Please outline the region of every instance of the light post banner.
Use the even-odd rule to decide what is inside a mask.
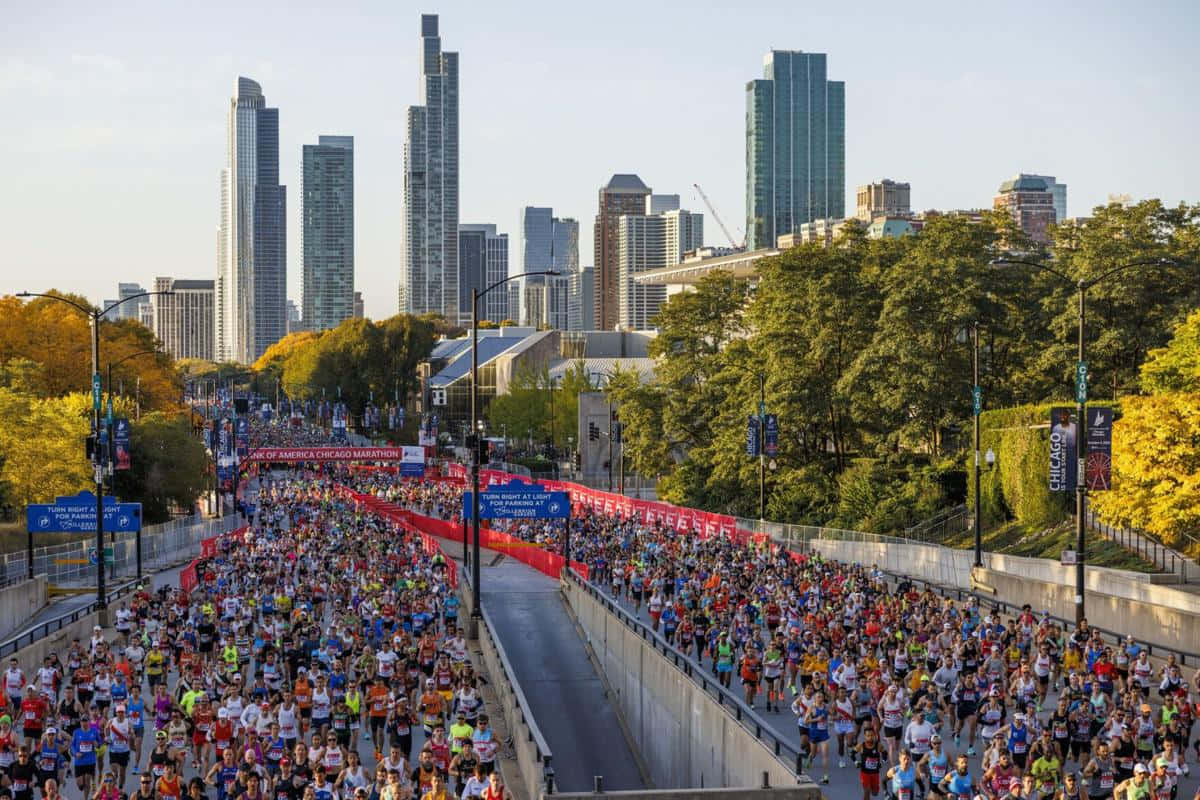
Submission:
[[[1094,406],[1087,409],[1088,422],[1087,433],[1088,444],[1085,468],[1086,472],[1085,480],[1089,491],[1108,491],[1111,487],[1111,462],[1113,419],[1113,410],[1109,407]]]
[[[778,419],[776,414],[766,414],[764,417],[764,445],[767,458],[775,458],[778,452]]]
[[[754,415],[749,415],[746,436],[746,454],[751,457],[757,457],[759,454],[759,419]]]
[[[131,427],[128,418],[116,418],[113,424],[114,428],[114,444],[115,460],[114,469],[119,470],[130,470],[131,462],[130,449]]]
[[[1072,417],[1072,409],[1067,407],[1053,407],[1051,411],[1050,429],[1049,488],[1051,492],[1071,492],[1076,490],[1077,482],[1077,426]]]

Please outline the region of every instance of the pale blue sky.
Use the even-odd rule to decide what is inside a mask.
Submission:
[[[846,81],[848,212],[856,185],[885,176],[911,182],[914,209],[988,206],[999,182],[1018,171],[1053,174],[1069,185],[1069,212],[1079,216],[1112,193],[1193,202],[1200,200],[1200,88],[1200,4],[1193,2],[826,3],[533,2],[477,3],[335,3],[3,2],[0,32],[0,142],[6,161],[0,204],[0,292],[67,288],[98,301],[115,295],[119,279],[150,284],[156,274],[208,279],[215,273],[215,232],[228,100],[237,74],[258,79],[281,121],[281,180],[288,185],[289,295],[299,301],[299,174],[302,146],[323,134],[351,134],[356,140],[357,280],[371,317],[395,313],[400,256],[401,162],[404,110],[416,101],[419,13],[440,13],[444,48],[461,52],[462,222],[493,222],[509,233],[515,266],[519,207],[546,204],[581,221],[581,264],[592,264],[591,233],[597,190],[613,172],[637,172],[656,192],[679,193],[688,208],[705,211],[690,185],[699,181],[737,236],[744,226],[744,83],[761,74],[763,56],[770,47],[828,53],[829,77]],[[705,221],[708,244],[725,243],[711,216]]]

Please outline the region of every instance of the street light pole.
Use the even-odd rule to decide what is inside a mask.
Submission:
[[[974,455],[974,566],[982,567],[981,512],[981,466],[980,457],[981,435],[981,408],[982,394],[979,379],[979,324],[977,320],[973,325],[973,369]]]
[[[470,403],[472,432],[478,437],[477,405],[478,385],[478,344],[479,300],[489,292],[514,279],[538,275],[556,275],[561,274],[556,270],[547,270],[522,273],[506,277],[492,284],[481,291],[476,287],[472,287],[472,314],[471,327],[472,331],[471,356],[471,394]],[[481,605],[480,534],[479,501],[480,486],[479,475],[479,449],[476,445],[471,456],[473,549],[472,556],[472,587],[473,591],[472,616],[476,620],[482,617]]]
[[[758,434],[759,456],[759,521],[765,521],[765,377],[763,372],[757,373],[760,393],[758,412],[758,423],[759,429]]]
[[[1135,268],[1175,266],[1178,262],[1163,258],[1132,262],[1113,267],[1091,279],[1073,279],[1057,269],[1038,262],[1001,256],[990,261],[991,266],[1021,265],[1045,271],[1068,283],[1075,283],[1078,297],[1078,331],[1076,377],[1076,438],[1077,456],[1076,479],[1076,590],[1074,599],[1076,624],[1080,623],[1085,617],[1086,573],[1086,527],[1085,518],[1087,493],[1086,478],[1086,464],[1088,443],[1086,414],[1087,380],[1086,351],[1085,347],[1086,297],[1087,290],[1116,273]]]
[[[107,608],[107,601],[104,570],[104,531],[103,498],[104,494],[102,456],[100,445],[101,421],[101,384],[99,338],[99,322],[105,314],[126,302],[150,296],[174,296],[174,291],[151,291],[129,296],[102,310],[86,307],[59,295],[44,293],[20,292],[15,296],[24,298],[35,297],[49,298],[72,306],[88,316],[91,327],[91,359],[93,412],[92,418],[94,441],[92,460],[96,502],[96,565],[97,607],[103,613]]]

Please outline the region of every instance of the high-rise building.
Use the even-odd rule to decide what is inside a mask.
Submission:
[[[403,256],[399,289],[399,308],[402,313],[439,313],[452,323],[460,320],[458,237],[459,215],[459,53],[442,51],[437,15],[423,14],[421,18],[420,104],[408,107],[407,131],[403,154],[405,213],[402,229]]]
[[[148,301],[130,303],[129,305],[136,305],[137,311],[137,317],[141,324],[150,330],[155,332],[155,317],[154,304]]]
[[[634,276],[639,273],[681,263],[683,254],[701,247],[703,243],[703,214],[674,209],[658,214],[624,215],[618,220],[618,260],[619,310],[618,325],[625,330],[646,330],[654,327],[651,321],[667,298],[667,285],[650,285],[635,283]]]
[[[599,190],[598,212],[594,224],[594,261],[596,273],[596,324],[600,330],[613,330],[618,324],[620,303],[618,282],[619,278],[619,221],[622,216],[645,214],[646,200],[651,194],[651,190],[635,174],[615,174],[606,185]]]
[[[911,214],[910,193],[910,185],[906,182],[902,184],[886,178],[880,181],[858,187],[856,191],[857,218],[867,223],[879,216],[903,217]]]
[[[483,290],[508,276],[508,233],[497,233],[497,227],[492,224],[461,224],[459,228],[460,281],[459,285],[460,301],[459,308],[460,318],[469,321],[471,317],[472,289]],[[509,317],[508,294],[502,287],[486,294],[480,301],[479,319],[499,323]]]
[[[570,275],[568,290],[568,329],[573,331],[596,330],[595,268],[588,265]]]
[[[361,291],[355,291],[353,301],[353,314],[354,318],[359,319],[364,318],[365,314],[365,308],[363,296]]]
[[[294,301],[290,299],[286,301],[286,319],[287,333],[290,334],[304,330],[304,326],[301,317],[300,307]]]
[[[139,302],[121,302],[140,294],[144,294],[146,290],[138,283],[130,283],[120,282],[118,286],[118,306],[112,313],[116,319],[139,319]]]
[[[1007,211],[1026,235],[1036,242],[1045,243],[1049,241],[1048,227],[1056,222],[1056,213],[1054,205],[1054,197],[1044,178],[1018,175],[1016,178],[1003,182],[994,200],[994,209]]]
[[[521,259],[520,273],[552,271],[563,273],[558,277],[541,275],[522,279],[522,302],[519,319],[522,325],[566,329],[568,313],[566,302],[569,275],[578,269],[578,223],[575,219],[554,217],[552,208],[527,206],[521,209]]]
[[[154,304],[154,329],[163,346],[175,359],[190,358],[209,360],[214,358],[213,338],[215,333],[214,314],[215,280],[193,280],[158,277],[155,281],[155,291],[174,293],[156,296]]]
[[[227,165],[221,173],[221,209],[216,286],[216,359],[251,363],[286,332],[286,187],[279,184],[279,109],[267,107],[260,84],[248,78],[238,77],[229,110]]]
[[[1054,176],[1019,173],[1014,180],[1025,178],[1042,179],[1045,183],[1052,196],[1057,223],[1061,223],[1068,219],[1067,208],[1067,184],[1059,183]]]
[[[824,218],[838,219],[844,217],[845,193],[845,82],[826,80],[826,54],[771,50],[765,58],[763,78],[747,82],[746,157],[747,249],[773,248],[779,235],[797,232],[801,224]]]
[[[352,136],[319,136],[317,145],[304,145],[302,153],[302,214],[301,245],[303,257],[302,288],[302,311],[306,329],[318,332],[332,328],[354,315],[354,152]]]

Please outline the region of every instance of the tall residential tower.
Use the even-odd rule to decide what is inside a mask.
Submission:
[[[407,133],[404,148],[404,219],[402,227],[403,256],[399,288],[399,311],[417,314],[431,312],[441,314],[452,324],[460,320],[458,239],[459,231],[459,53],[441,51],[437,15],[421,15],[421,40],[420,105],[409,106],[407,117]]]
[[[593,244],[594,248],[596,313],[595,320],[599,330],[614,330],[618,323],[620,310],[619,295],[620,244],[619,233],[619,221],[622,216],[644,214],[651,191],[635,174],[615,174],[606,185],[599,190],[598,212],[595,218]]]
[[[215,351],[217,359],[251,363],[271,345],[286,334],[286,187],[279,184],[279,109],[267,108],[260,84],[248,78],[238,77],[228,116],[227,166],[221,172],[221,212],[218,233],[218,265],[216,283]]]
[[[303,257],[302,314],[305,329],[318,332],[334,327],[354,316],[354,176],[353,136],[319,136],[318,144],[303,146],[302,183],[302,219],[301,244]]]
[[[765,58],[764,77],[747,83],[746,136],[746,157],[747,249],[774,247],[778,236],[798,232],[801,224],[821,219],[844,218],[845,192],[845,83],[826,79],[826,54],[771,50]]]

